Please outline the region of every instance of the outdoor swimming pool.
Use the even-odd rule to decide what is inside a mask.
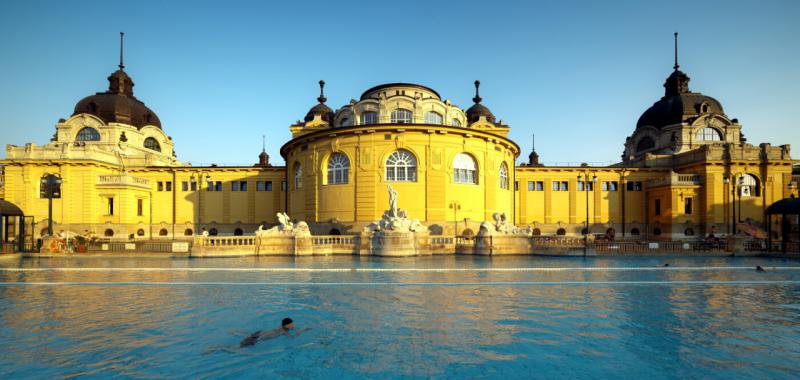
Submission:
[[[399,378],[403,377],[496,378],[794,378],[800,366],[800,261],[754,258],[571,258],[450,256],[397,259],[337,257],[293,258],[289,257],[191,260],[158,258],[79,258],[0,260],[0,378],[107,377],[154,378]],[[255,330],[277,327],[285,315],[311,330],[296,338],[282,337],[240,350],[237,342]],[[767,272],[755,272],[756,264],[765,267]]]

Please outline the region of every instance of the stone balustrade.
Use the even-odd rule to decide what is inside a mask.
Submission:
[[[100,186],[113,186],[117,187],[121,186],[130,187],[137,187],[145,189],[150,189],[150,179],[133,176],[128,174],[112,174],[110,175],[99,175],[97,185]]]

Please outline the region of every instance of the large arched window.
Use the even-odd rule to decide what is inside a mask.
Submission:
[[[148,149],[160,152],[161,150],[160,144],[158,142],[155,138],[151,137],[147,137],[144,141],[144,147]]]
[[[443,116],[440,114],[436,112],[430,111],[425,114],[425,122],[428,124],[443,124]]]
[[[401,149],[394,152],[386,159],[386,181],[407,182],[415,182],[416,180],[417,161],[413,154],[406,150]]]
[[[413,114],[412,111],[404,109],[398,109],[391,112],[391,123],[402,124],[408,124],[412,123]]]
[[[300,163],[296,162],[294,166],[294,188],[295,190],[303,188],[302,187],[302,167]]]
[[[76,141],[100,141],[100,136],[99,132],[95,129],[91,127],[85,127],[78,131],[76,138]]]
[[[349,167],[350,163],[346,155],[339,153],[334,153],[328,161],[327,170],[327,184],[347,184],[348,182]]]
[[[654,140],[650,137],[649,136],[645,136],[639,140],[636,147],[636,151],[639,152],[653,148],[655,144]]]
[[[377,124],[378,122],[378,117],[377,112],[371,111],[366,111],[361,114],[360,118],[360,124],[363,125]]]
[[[742,197],[760,196],[759,182],[757,178],[750,174],[744,174],[740,177],[739,182],[740,189],[739,192]]]
[[[455,119],[452,119],[451,125],[455,127],[461,127],[461,123],[458,119],[454,118]]]
[[[696,135],[696,140],[701,141],[722,141],[722,138],[720,132],[714,128],[709,127],[705,127],[698,131]]]
[[[499,184],[500,188],[504,189],[508,189],[509,187],[508,168],[505,162],[504,162],[500,164],[499,173]]]
[[[469,155],[465,153],[460,153],[455,156],[453,163],[454,173],[454,183],[473,184],[477,184],[477,168],[474,159]]]

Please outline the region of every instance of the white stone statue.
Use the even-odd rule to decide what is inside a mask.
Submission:
[[[485,220],[481,225],[479,231],[479,236],[504,235],[532,235],[532,230],[529,226],[523,229],[519,228],[508,222],[507,214],[505,212],[501,213],[493,213],[494,224]]]
[[[389,194],[389,202],[390,206],[389,210],[392,217],[398,217],[398,211],[397,204],[398,194],[396,190],[390,185],[387,185],[388,190]]]
[[[305,236],[310,236],[311,234],[307,223],[302,221],[293,224],[289,215],[285,213],[277,213],[279,224],[269,229],[265,230],[261,224],[256,231],[256,236],[260,237],[272,235],[282,235]]]

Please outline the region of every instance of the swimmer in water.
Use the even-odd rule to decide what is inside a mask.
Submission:
[[[253,346],[257,341],[275,338],[284,335],[291,337],[298,337],[303,331],[307,331],[309,329],[305,329],[298,331],[295,327],[291,318],[284,318],[281,323],[281,327],[269,330],[260,330],[255,332],[244,339],[240,343],[240,347]]]
[[[757,272],[765,272],[765,269],[763,267],[759,266],[757,266],[756,269]]]

